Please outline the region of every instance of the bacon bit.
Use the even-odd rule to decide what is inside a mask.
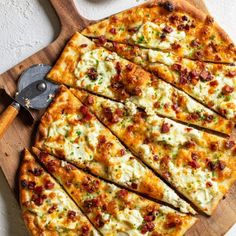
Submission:
[[[86,104],[91,105],[95,104],[94,103],[94,98],[92,96],[88,95],[86,99]]]
[[[90,68],[89,70],[88,68],[87,74],[92,81],[93,81],[97,80],[98,74],[95,68]]]
[[[134,130],[134,126],[133,125],[129,125],[127,128],[127,130],[129,133],[133,131]]]
[[[57,205],[54,204],[53,206],[48,209],[48,213],[50,214],[54,212],[57,208]]]
[[[118,108],[116,108],[115,113],[118,117],[123,117],[124,113],[124,111],[122,109]]]
[[[115,28],[111,28],[109,31],[110,33],[115,35],[117,32]]]
[[[213,80],[215,81],[211,81],[210,84],[209,82],[210,86],[217,86],[218,85],[218,81],[217,80]]]
[[[225,169],[226,166],[224,162],[220,160],[218,162],[218,166],[221,171]]]
[[[201,80],[205,82],[205,81],[209,81],[212,80],[213,77],[212,76],[210,72],[205,70],[204,70],[199,74],[201,75],[199,75]]]
[[[200,46],[200,42],[196,40],[192,40],[190,44],[190,46],[195,47],[199,47]]]
[[[89,45],[85,44],[81,44],[80,47],[83,48],[87,47]]]
[[[179,72],[181,71],[182,67],[180,64],[176,64],[176,63],[172,65],[171,68],[171,69],[176,71]]]
[[[131,188],[136,189],[138,188],[138,185],[135,183],[131,183]]]
[[[167,217],[166,227],[168,228],[172,228],[177,227],[181,225],[182,225],[182,223],[181,219],[177,216],[171,214],[170,213]]]
[[[104,144],[106,141],[106,137],[104,135],[100,135],[98,138],[98,140],[100,144]]]
[[[159,159],[158,155],[154,155],[153,157],[154,161],[158,161]]]
[[[146,234],[148,232],[152,232],[154,230],[155,226],[156,225],[152,222],[148,222],[144,223],[141,227],[141,232],[142,234]]]
[[[196,143],[195,145],[195,142],[191,141],[187,141],[184,145],[186,148],[190,148],[195,147]]]
[[[50,173],[52,173],[56,171],[56,162],[52,160],[50,160],[47,164],[47,168]]]
[[[133,67],[133,65],[132,64],[128,64],[127,66],[126,64],[126,68],[128,71],[132,71]]]
[[[154,104],[154,108],[158,108],[157,109],[161,107],[159,106],[161,106],[159,102],[155,102]]]
[[[173,43],[171,46],[173,50],[177,50],[181,48],[181,45],[176,43]]]
[[[139,87],[135,87],[131,92],[130,94],[136,96],[140,96],[142,92],[140,88]]]
[[[91,120],[93,116],[92,115],[89,111],[88,107],[87,107],[83,105],[80,107],[80,111],[83,115],[83,119],[86,121],[87,121]]]
[[[99,180],[92,180],[92,179],[88,177],[88,178],[83,181],[82,184],[83,187],[87,192],[92,193],[97,190],[98,190],[100,182]]]
[[[103,35],[99,37],[98,36],[98,40],[101,45],[104,45],[107,41],[106,37]]]
[[[236,71],[229,71],[225,74],[227,75],[225,76],[232,77],[236,76]]]
[[[230,149],[234,147],[235,143],[233,140],[227,140],[225,143],[225,147],[226,149]]]
[[[84,202],[84,206],[88,212],[92,209],[91,208],[97,207],[99,204],[99,202],[97,198],[96,198],[89,200],[85,200]]]
[[[36,184],[34,181],[29,181],[28,184],[28,188],[29,190],[33,190]]]
[[[126,189],[122,189],[117,192],[117,196],[122,199],[125,199],[128,195],[128,191]]]
[[[36,176],[39,176],[43,173],[43,169],[41,168],[35,168],[32,170],[27,171],[29,172]]]
[[[118,17],[115,15],[113,16],[111,16],[110,19],[111,22],[116,23],[118,21]]]
[[[163,8],[167,11],[169,12],[173,12],[174,10],[174,6],[171,2],[167,1],[163,3],[160,3],[159,6]]]
[[[227,95],[233,92],[234,90],[234,88],[228,85],[225,85],[222,89],[222,93],[223,95]]]
[[[171,33],[173,30],[172,28],[166,25],[163,29],[163,32],[167,33]]]
[[[43,187],[42,186],[38,186],[34,188],[34,192],[39,195],[41,195],[41,194],[43,191]]]
[[[71,170],[75,170],[75,167],[73,165],[69,164],[65,165],[64,167],[67,172],[70,172]]]
[[[44,185],[45,189],[46,189],[48,190],[53,189],[55,184],[48,180],[48,182],[47,180],[45,184]]]
[[[189,75],[191,79],[197,79],[198,75],[198,72],[195,70],[193,70],[189,72]]]
[[[123,147],[120,151],[120,155],[123,156],[125,155],[126,151]]]
[[[148,213],[145,217],[144,215],[144,221],[149,222],[156,220],[155,219],[155,217],[154,212],[152,212]]]
[[[76,219],[76,212],[71,210],[69,210],[67,215],[70,220],[75,221]]]
[[[164,41],[166,38],[166,33],[162,33],[160,36],[161,41]]]
[[[139,27],[131,27],[133,28],[129,28],[128,31],[128,32],[132,33],[136,33],[138,31]]]
[[[117,74],[120,74],[122,69],[121,64],[120,62],[117,62],[115,68],[117,72]]]
[[[96,216],[94,220],[95,222],[94,223],[95,227],[99,227],[97,228],[103,227],[105,223],[102,217],[103,216],[99,214],[99,215]]]
[[[163,123],[161,129],[161,133],[168,133],[170,130],[169,124],[167,123]]]
[[[85,225],[83,226],[82,226],[81,230],[82,228],[82,234],[85,236],[89,234],[90,230],[89,226]]]
[[[189,114],[187,118],[189,120],[198,120],[200,116],[198,116],[200,115],[196,112]]]
[[[218,165],[218,163],[217,162],[213,163],[212,161],[208,161],[207,166],[211,171],[213,171],[217,169]]]
[[[212,187],[212,183],[210,182],[206,182],[206,187]]]
[[[169,18],[169,19],[171,23],[175,23],[179,21],[179,19],[178,15],[171,15]]]
[[[192,155],[191,156],[192,160],[196,161],[198,158],[198,154],[194,152],[190,154]]]
[[[190,127],[184,129],[188,132],[189,132],[193,129],[192,128],[188,128]]]
[[[112,110],[110,109],[112,108],[106,107],[108,108],[103,108],[103,113],[108,122],[112,123],[113,124],[119,122],[119,118],[117,114],[113,114]]]
[[[213,151],[217,151],[218,150],[218,146],[219,146],[218,142],[212,142],[210,145],[210,149]]]
[[[211,25],[214,23],[214,18],[212,16],[208,15],[206,17],[205,23],[206,21],[206,24]]]
[[[25,188],[28,187],[28,182],[25,180],[21,180],[21,187]]]
[[[213,115],[207,115],[206,113],[205,117],[205,121],[209,122],[209,123],[213,121],[214,117]]]
[[[190,166],[194,169],[196,169],[200,167],[199,163],[197,161],[193,160],[191,161],[189,161],[188,164]]]
[[[227,110],[225,109],[219,108],[218,111],[221,115],[226,116],[227,112]]]
[[[189,18],[185,15],[183,15],[182,18],[183,21],[187,21],[188,19]]]
[[[181,24],[177,26],[177,29],[181,31],[185,29],[185,25],[183,24]]]
[[[39,206],[43,204],[44,198],[43,196],[38,196],[37,198],[34,194],[32,198],[34,198],[34,200],[33,200],[36,205]]]

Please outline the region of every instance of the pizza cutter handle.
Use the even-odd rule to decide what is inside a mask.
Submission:
[[[20,108],[20,105],[14,101],[14,102],[5,109],[1,115],[0,113],[0,138],[1,138],[8,128],[12,123],[16,117],[19,112]]]

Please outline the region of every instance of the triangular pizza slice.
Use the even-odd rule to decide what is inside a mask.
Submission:
[[[210,215],[216,207],[220,200],[229,189],[236,178],[236,146],[234,141],[225,139],[217,136],[182,125],[169,119],[160,117],[156,115],[148,115],[143,111],[137,110],[134,104],[128,102],[126,105],[87,93],[88,92],[72,89],[72,91],[121,141],[136,155],[144,162],[173,186],[201,210]]]
[[[104,20],[89,26],[81,32],[88,37],[99,38],[102,44],[107,39],[111,41],[119,42],[134,45],[138,45],[146,48],[150,48],[174,53],[179,56],[194,59],[198,59],[204,61],[231,63],[236,61],[236,51],[235,46],[229,37],[214,21],[213,17],[205,14],[186,1],[182,0],[177,1],[173,0],[154,0],[144,4],[122,12],[112,16]]]
[[[131,101],[140,107],[144,109],[149,113],[154,113],[187,123],[224,133],[230,134],[232,129],[232,122],[228,121],[216,113],[197,102],[185,93],[177,89],[166,82],[154,76],[133,63],[120,57],[115,53],[107,50],[102,47],[97,46],[90,40],[78,33],[76,33],[69,42],[56,64],[48,75],[48,79],[58,83],[62,83],[72,87],[81,88],[100,95],[119,101]]]
[[[196,61],[180,57],[172,53],[168,52],[157,51],[152,49],[147,49],[136,46],[131,46],[126,44],[106,42],[103,46],[112,51],[114,51],[123,57],[137,64],[141,65],[144,69],[148,70],[169,83],[184,91],[205,105],[219,113],[223,116],[236,122],[236,66],[224,64],[219,64]],[[97,39],[95,42],[99,42]]]
[[[87,218],[83,215],[81,211],[74,202],[54,179],[51,175],[46,172],[30,153],[28,150],[25,150],[22,164],[20,168],[19,180],[20,186],[20,202],[22,210],[22,215],[28,229],[33,236],[45,235],[66,236],[98,236],[100,235]]]
[[[183,235],[196,221],[195,217],[178,212],[168,207],[149,200],[127,190],[114,185],[91,175],[65,162],[42,152],[35,150],[39,159],[50,173],[56,178],[86,215],[92,223],[102,234],[107,236],[120,235],[165,235],[174,236]]]
[[[125,148],[120,142],[95,116],[90,113],[88,108],[81,103],[67,88],[61,87],[59,92],[43,116],[41,120],[35,146],[40,149],[72,163],[81,168],[89,171],[93,174],[138,192],[145,194],[150,197],[166,202],[170,204],[184,212],[194,212],[190,205],[184,201],[167,185],[152,172],[149,168],[144,165]]]

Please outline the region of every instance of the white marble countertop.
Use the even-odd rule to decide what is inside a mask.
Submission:
[[[24,59],[41,49],[53,41],[60,30],[60,25],[55,13],[51,7],[48,0],[0,0],[0,56],[1,60],[0,67],[0,74]],[[21,218],[18,205],[11,192],[7,184],[1,171],[0,172],[0,236],[24,236],[28,235]],[[99,19],[124,9],[138,4],[144,0],[130,0],[77,0],[77,5],[80,13],[88,19]],[[206,0],[207,7],[215,18],[231,37],[235,42],[236,38],[236,0]],[[227,234],[227,236],[232,236],[236,235],[236,225]]]

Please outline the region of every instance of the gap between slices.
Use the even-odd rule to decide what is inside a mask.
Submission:
[[[162,80],[145,71],[140,67],[120,57],[116,54],[96,45],[90,40],[78,33],[76,33],[68,43],[56,64],[48,75],[48,79],[60,83],[73,87],[81,88],[100,95],[116,100],[124,102],[129,101],[146,110],[149,114],[154,113],[176,120],[229,135],[232,131],[233,125],[231,121],[227,120],[196,101],[185,93],[179,90]]]
[[[196,222],[197,218],[176,211],[170,208],[148,200],[136,194],[106,182],[87,173],[82,170],[78,169],[72,165],[58,159],[45,153],[41,152],[37,149],[33,149],[40,161],[45,167],[59,182],[96,228],[98,230],[104,235],[117,235],[121,234],[136,235],[141,235],[145,234],[149,235],[158,234],[172,235],[175,236],[182,235]]]
[[[236,146],[234,142],[214,135],[185,126],[166,118],[162,118],[156,115],[149,115],[143,111],[138,110],[134,104],[130,103],[124,104],[113,101],[80,90],[70,89],[98,118],[105,125],[138,157],[148,166],[161,176],[187,198],[196,206],[206,214],[211,215],[219,202],[229,189],[235,180],[236,176],[235,168],[236,164],[235,156]]]

